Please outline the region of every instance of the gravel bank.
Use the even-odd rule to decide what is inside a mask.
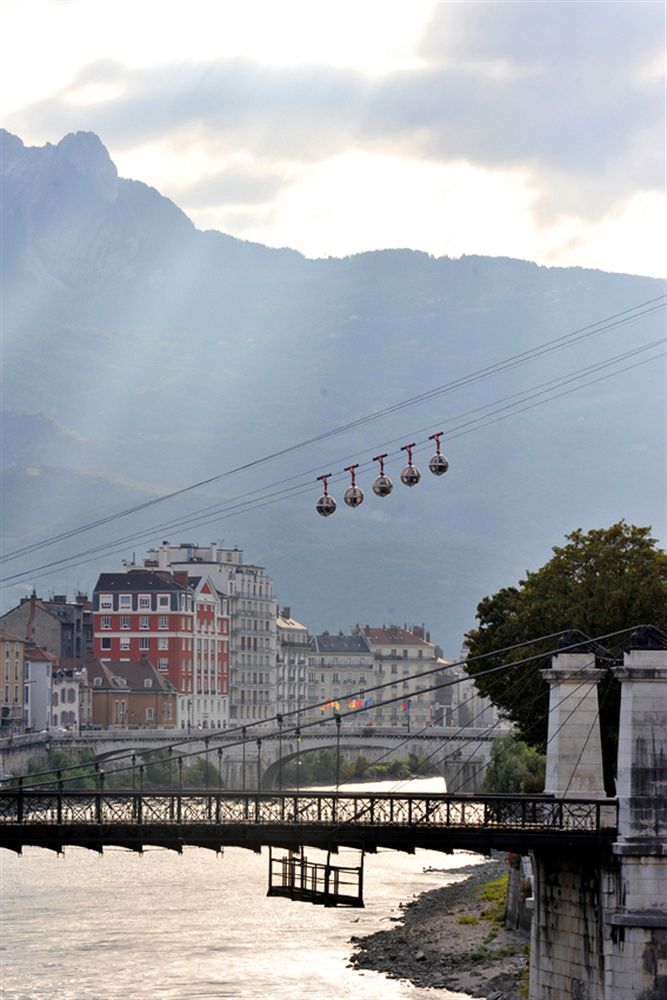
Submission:
[[[355,950],[350,962],[356,967],[380,971],[392,978],[412,981],[416,986],[450,990],[490,1000],[521,1000],[517,988],[522,979],[527,960],[525,956],[526,938],[481,916],[490,903],[480,900],[481,887],[485,883],[499,878],[508,870],[504,862],[492,861],[486,864],[469,866],[443,872],[443,879],[454,876],[462,879],[421,895],[415,901],[405,905],[395,927],[361,938],[351,937]]]

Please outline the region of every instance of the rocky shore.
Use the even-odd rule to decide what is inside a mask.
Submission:
[[[502,877],[507,871],[506,864],[497,860],[485,864],[468,866],[443,872],[443,878],[456,876],[459,880],[422,894],[414,901],[405,905],[395,927],[361,938],[351,937],[355,950],[350,962],[356,967],[376,970],[396,979],[409,980],[419,987],[449,990],[489,1000],[522,1000],[521,985],[524,979],[526,964],[526,938],[517,932],[508,930],[493,917],[494,904],[482,898],[484,885]]]

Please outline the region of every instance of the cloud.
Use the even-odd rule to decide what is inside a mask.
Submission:
[[[93,129],[114,149],[170,138],[223,150],[243,151],[251,160],[283,165],[316,162],[356,149],[439,163],[465,162],[487,168],[528,169],[538,178],[544,205],[560,212],[600,213],[637,190],[660,190],[663,186],[664,90],[658,73],[646,71],[662,59],[662,3],[474,3],[437,5],[418,52],[422,61],[415,69],[372,77],[355,70],[322,65],[264,66],[246,59],[128,69],[110,60],[90,65],[60,94],[26,108],[9,123],[29,131]],[[288,170],[255,170],[253,174],[226,169],[187,193],[187,204],[259,203],[272,197],[285,182]],[[105,100],[82,105],[79,95],[97,92],[105,93]]]
[[[262,204],[271,201],[284,186],[288,179],[283,173],[260,173],[235,169],[226,169],[220,172],[206,177],[186,186],[170,185],[170,197],[186,208],[208,208],[213,206]]]

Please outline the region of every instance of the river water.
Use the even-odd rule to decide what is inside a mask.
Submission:
[[[203,849],[186,848],[181,856],[157,848],[138,855],[119,849],[107,849],[102,857],[82,849],[69,848],[62,857],[31,847],[20,857],[0,850],[2,889],[1,963],[3,1000],[219,1000],[301,1000],[433,1000],[433,992],[391,980],[380,974],[346,967],[353,948],[348,939],[392,927],[390,917],[399,915],[399,905],[419,893],[461,878],[455,868],[484,859],[461,852],[451,855],[422,851],[410,856],[388,851],[365,857],[364,890],[366,909],[331,909],[267,896],[268,850],[259,855],[229,847],[221,858]],[[341,850],[339,864],[358,864],[358,854]],[[457,999],[463,995],[441,991],[438,996]],[[449,872],[424,872],[430,867]]]

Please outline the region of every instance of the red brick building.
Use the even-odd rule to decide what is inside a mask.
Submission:
[[[189,577],[184,573],[128,568],[127,572],[102,574],[95,588],[93,602],[94,653],[103,661],[129,662],[146,657],[156,666],[158,673],[166,677],[179,694],[178,724],[182,727],[224,728],[228,722],[229,652],[229,622],[226,597],[218,592],[208,577]]]

